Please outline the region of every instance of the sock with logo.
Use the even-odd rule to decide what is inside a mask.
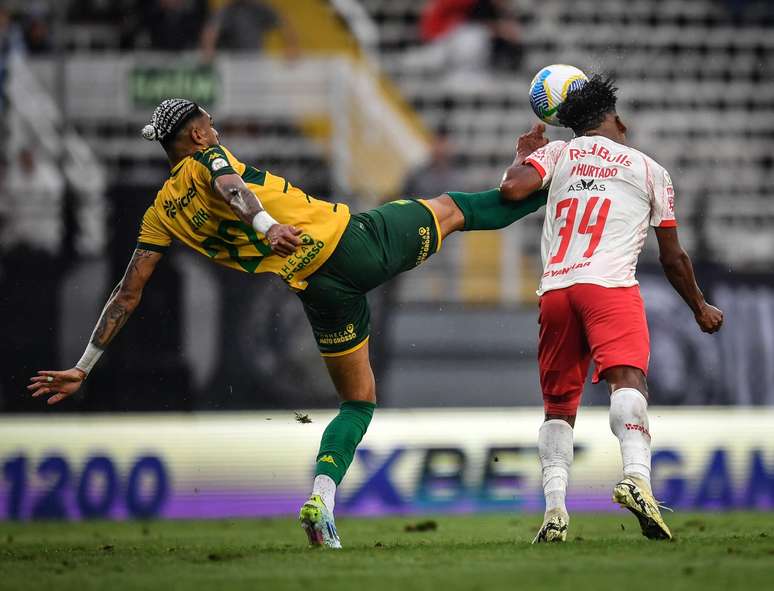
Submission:
[[[496,230],[506,227],[529,214],[534,212],[547,203],[547,190],[537,191],[524,200],[514,202],[502,199],[498,188],[478,193],[450,192],[448,194],[460,209],[465,217],[464,231],[481,230]]]
[[[362,439],[371,421],[376,405],[370,402],[360,401],[345,401],[340,406],[339,414],[328,424],[323,434],[317,458],[315,477],[323,475],[329,477],[336,486],[340,483],[353,460],[356,448]]]
[[[566,421],[558,419],[551,419],[543,423],[539,431],[538,444],[538,450],[542,471],[543,486],[546,502],[546,512],[558,509],[567,512],[565,504],[566,492],[569,480],[569,470],[572,463],[574,454],[573,445],[573,428]]]
[[[622,388],[612,392],[609,417],[611,429],[620,442],[624,476],[633,477],[650,487],[651,459],[651,441],[647,409],[647,401],[641,392],[632,388]]]

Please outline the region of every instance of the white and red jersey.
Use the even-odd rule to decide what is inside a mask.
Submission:
[[[666,170],[645,154],[601,136],[581,136],[568,142],[554,141],[530,155],[525,161],[533,166],[543,178],[543,188],[550,185],[542,236],[541,251],[544,268],[538,294],[580,283],[588,283],[608,287],[629,287],[638,283],[635,277],[637,260],[647,235],[649,225],[659,227],[677,226],[674,214],[674,192],[671,180]]]

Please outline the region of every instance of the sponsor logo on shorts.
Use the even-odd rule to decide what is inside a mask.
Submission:
[[[357,338],[357,333],[354,324],[350,323],[345,328],[343,331],[335,331],[337,332],[319,334],[317,338],[319,345],[337,345],[347,343]]]
[[[625,423],[625,428],[628,430],[638,431],[646,435],[649,439],[651,436],[649,430],[642,425],[630,423]]]
[[[418,232],[421,242],[420,249],[416,259],[415,266],[419,265],[427,259],[430,253],[431,243],[431,239],[432,235],[430,226],[418,228]]]
[[[321,457],[318,461],[320,462],[324,462],[333,464],[334,466],[338,467],[334,459],[331,455],[326,455]]]

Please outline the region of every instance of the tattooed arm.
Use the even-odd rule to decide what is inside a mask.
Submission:
[[[274,253],[284,257],[292,255],[301,242],[297,237],[302,231],[290,225],[279,224],[266,214],[259,199],[247,186],[239,174],[224,174],[215,179],[214,188],[218,195],[225,201],[240,220],[264,234]],[[267,228],[260,228],[256,226],[256,218],[263,214],[269,221]]]
[[[153,272],[162,255],[157,252],[141,249],[136,249],[133,254],[123,278],[113,291],[104,308],[91,337],[91,344],[104,350],[125,323],[140,301],[143,289]]]
[[[47,404],[54,404],[77,392],[92,366],[122,327],[140,302],[143,289],[153,272],[162,255],[157,252],[136,248],[122,279],[113,291],[103,309],[83,357],[75,367],[64,371],[38,371],[36,376],[31,378],[28,388],[33,397],[52,394]]]

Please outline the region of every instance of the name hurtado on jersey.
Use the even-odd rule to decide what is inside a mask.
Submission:
[[[550,187],[541,243],[544,270],[538,294],[580,283],[590,283],[608,287],[626,287],[638,284],[635,277],[637,259],[647,236],[648,226],[676,227],[674,212],[674,192],[668,172],[651,158],[634,149],[600,136],[582,136],[568,142],[554,141],[530,155],[525,162],[532,165],[543,178],[543,187]]]

